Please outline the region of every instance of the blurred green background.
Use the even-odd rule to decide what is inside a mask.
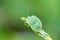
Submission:
[[[41,37],[40,37],[34,33],[31,29],[26,27],[22,21],[19,19],[23,16],[25,16],[26,17],[31,15],[35,15],[40,18],[43,24],[43,29],[51,36],[53,40],[60,40],[60,1],[58,0],[0,0],[0,40],[45,40]]]

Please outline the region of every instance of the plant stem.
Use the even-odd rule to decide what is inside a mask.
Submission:
[[[41,29],[38,34],[38,35],[42,37],[46,40],[52,40],[52,38],[42,29]]]

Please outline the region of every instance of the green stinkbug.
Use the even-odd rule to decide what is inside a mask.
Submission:
[[[27,25],[28,23],[29,27],[31,27],[32,30],[37,34],[42,37],[46,40],[52,40],[52,39],[42,28],[42,24],[41,20],[37,17],[33,15],[34,16],[28,16],[27,18],[23,17],[21,17],[21,21],[22,19]]]

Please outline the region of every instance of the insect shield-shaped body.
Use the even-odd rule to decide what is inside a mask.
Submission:
[[[31,28],[34,32],[38,32],[41,28],[42,30],[42,24],[40,20],[35,16],[28,16],[27,18],[28,22],[27,23]]]
[[[28,16],[27,18],[23,17],[21,18],[25,23],[29,25],[30,28],[31,26],[31,29],[35,32],[39,32],[40,29],[42,29],[42,24],[40,20],[35,16]]]

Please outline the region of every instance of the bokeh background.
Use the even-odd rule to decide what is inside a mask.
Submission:
[[[31,29],[26,27],[22,21],[19,19],[23,16],[27,17],[28,16],[35,15],[40,18],[43,24],[43,29],[51,36],[53,40],[60,40],[60,1],[58,0],[0,0],[0,40],[45,40],[41,37],[40,37],[34,33]]]

